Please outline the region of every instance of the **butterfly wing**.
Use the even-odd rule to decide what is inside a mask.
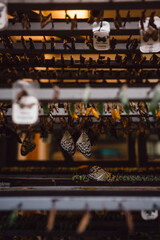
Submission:
[[[98,166],[94,166],[90,168],[88,176],[89,178],[94,180],[101,181],[106,181],[111,182],[115,180],[116,178],[112,173],[108,172],[107,172],[102,168]]]
[[[84,132],[82,132],[82,133],[77,141],[76,146],[79,151],[87,158],[90,158],[91,154],[91,145],[88,135]]]
[[[98,166],[92,166],[94,167],[90,168],[88,176],[90,176],[88,177],[94,180],[101,181],[105,181],[106,179],[106,173],[103,168],[102,168]]]
[[[73,139],[71,135],[68,131],[65,131],[65,132],[61,140],[60,144],[62,148],[70,154],[73,155],[75,152],[75,145]]]
[[[34,139],[30,134],[26,136],[22,144],[21,149],[21,154],[24,156],[26,156],[28,153],[33,151],[36,147],[36,145],[34,141]]]

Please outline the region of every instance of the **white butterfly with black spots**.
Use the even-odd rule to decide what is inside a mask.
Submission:
[[[75,151],[75,146],[74,141],[71,135],[68,130],[66,130],[62,138],[60,143],[61,147],[71,155],[74,155]]]
[[[91,144],[90,140],[88,136],[85,132],[82,132],[82,133],[76,143],[76,146],[79,151],[87,158],[90,158],[91,156]]]

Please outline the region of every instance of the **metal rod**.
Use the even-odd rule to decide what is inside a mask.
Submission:
[[[65,60],[65,55],[64,58],[64,70],[68,70],[68,66],[70,69],[74,68],[93,69],[97,68],[95,69],[102,68],[100,69],[106,68],[104,69],[108,68],[117,69],[115,68],[121,69],[119,68],[128,69],[132,69],[132,68],[136,69],[142,68],[140,69],[147,68],[151,69],[149,68],[157,69],[157,65],[149,62],[150,61],[147,61],[141,64],[140,66],[136,64],[129,62],[122,64],[124,63],[119,63],[114,60],[111,60],[110,63],[107,63],[107,59],[102,60],[99,64],[93,57],[93,59],[92,63],[89,63],[89,61],[87,59],[83,65],[79,60],[74,60],[74,62],[71,66],[71,61],[69,60]],[[35,59],[31,57],[28,62],[28,65],[25,61],[21,60],[21,61],[17,66],[17,62],[15,61],[5,61],[1,63],[1,67],[7,67],[15,66],[17,70],[19,70],[27,65],[34,67],[42,67],[42,63],[40,61],[36,61]],[[43,67],[54,67],[56,71],[56,68],[62,68],[62,63],[60,59],[52,60],[45,59],[45,62],[43,63]],[[1,48],[2,46],[0,43],[0,52],[2,53],[3,51],[7,52],[8,49]],[[21,47],[17,48],[17,44],[15,44],[15,47],[14,51],[16,51],[20,50],[22,51]],[[27,51],[28,54],[28,51],[31,53],[31,51],[28,50]],[[36,49],[36,50],[40,51],[40,49]],[[13,55],[13,60],[14,60],[14,56]],[[65,54],[65,50],[64,53],[62,54]],[[23,52],[24,54],[24,49]]]
[[[159,0],[150,1],[144,0],[146,1],[137,0],[139,1],[120,0],[118,1],[112,0],[113,1],[107,0],[102,0],[97,2],[96,0],[82,0],[84,1],[76,0],[70,0],[69,2],[64,0],[61,1],[57,0],[46,0],[44,5],[44,1],[36,0],[33,1],[29,0],[8,0],[8,5],[9,11],[18,10],[16,11],[24,9],[25,11],[30,10],[61,10],[68,9],[72,10],[83,9],[89,9],[87,10],[94,9],[101,9],[105,10],[120,9],[158,9],[159,7]],[[25,8],[24,6],[25,3]]]
[[[105,88],[91,88],[91,93],[89,101],[118,101],[120,100],[118,96],[117,96],[119,89],[118,87],[109,88],[103,87]],[[57,101],[65,102],[66,101],[82,101],[82,98],[84,91],[85,88],[78,88],[80,89],[74,88],[62,88],[61,87],[59,96]],[[153,96],[152,90],[150,94],[147,93],[151,90],[151,87],[133,87],[127,89],[129,99],[135,101],[141,100],[145,101],[149,101],[151,100]],[[35,91],[37,97],[38,95],[38,99],[42,101],[53,101],[53,89],[49,88],[42,88]],[[12,99],[12,89],[6,88],[2,89],[1,87],[0,92],[0,100],[5,101],[13,100]]]
[[[42,29],[39,22],[31,22],[31,27],[27,30],[23,28],[21,23],[16,23],[13,25],[10,23],[6,31],[0,31],[0,36],[45,36],[57,36],[61,37],[66,38],[66,36],[80,36],[78,35],[84,36],[93,35],[92,30],[92,25],[90,25],[86,22],[78,22],[77,24],[77,28],[73,31],[71,31],[71,23],[68,24],[64,22],[55,22],[54,25],[54,30],[52,27],[52,23],[49,23]],[[126,26],[118,31],[116,29],[113,22],[111,23],[110,24],[111,30],[110,35],[139,35],[139,33],[138,22],[136,22],[126,23]]]
[[[34,197],[28,196],[30,197],[26,197],[17,196],[19,197],[14,197],[8,196],[10,197],[1,197],[0,200],[0,210],[7,211],[14,210],[17,205],[21,203],[22,205],[21,210],[50,210],[52,206],[52,201],[56,199],[56,204],[55,206],[56,210],[85,210],[86,203],[87,205],[88,203],[90,210],[106,210],[104,209],[116,211],[117,210],[121,210],[120,207],[122,203],[125,210],[144,210],[144,208],[147,210],[153,210],[153,206],[156,204],[157,209],[160,209],[160,197],[149,196],[145,197],[123,196],[118,196],[110,197],[112,196],[102,197],[86,197],[88,196],[83,197],[79,196],[80,197],[57,196],[51,197],[53,196],[49,196],[41,197],[43,196]]]

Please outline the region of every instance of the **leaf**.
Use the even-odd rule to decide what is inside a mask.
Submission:
[[[127,114],[129,115],[130,110],[128,105],[124,105],[124,109]]]
[[[151,102],[150,106],[150,110],[155,118],[156,114],[156,109],[157,111],[159,107],[157,103],[157,105],[153,105]]]
[[[150,102],[146,102],[147,108],[148,108],[148,112],[152,111],[151,110],[151,106]]]
[[[48,105],[47,103],[43,103],[42,108],[43,106],[43,110],[45,114],[49,114],[49,110]]]
[[[12,226],[15,222],[18,216],[18,211],[16,208],[15,211],[14,209],[10,215],[9,214],[8,222],[9,226]]]
[[[70,107],[70,111],[71,115],[74,115],[75,111],[75,106],[73,102],[71,103],[69,109]]]
[[[101,116],[103,114],[104,108],[104,103],[98,103],[97,108]]]

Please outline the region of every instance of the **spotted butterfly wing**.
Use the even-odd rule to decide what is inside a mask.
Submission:
[[[33,136],[31,134],[27,134],[22,144],[21,149],[21,153],[24,157],[25,156],[30,152],[31,152],[36,148],[36,144],[35,144]]]
[[[79,151],[87,158],[90,158],[91,154],[91,145],[90,140],[88,136],[85,132],[82,132],[82,133],[76,143],[76,146]]]
[[[90,168],[88,176],[90,176],[88,177],[94,180],[101,181],[105,181],[106,179],[106,173],[103,168],[102,168],[98,166],[94,166]]]
[[[70,131],[65,131],[65,132],[62,138],[60,143],[61,147],[71,155],[73,155],[75,152],[75,145],[72,137],[70,133],[68,132]]]
[[[76,150],[76,148],[74,142],[73,143],[71,149],[70,153],[69,151],[68,153],[73,156]],[[73,139],[72,138],[72,140],[73,140]]]
[[[116,178],[112,173],[108,172],[107,172],[102,168],[98,166],[94,166],[90,168],[88,176],[89,178],[94,180],[101,181],[106,181],[111,182],[115,180]]]

